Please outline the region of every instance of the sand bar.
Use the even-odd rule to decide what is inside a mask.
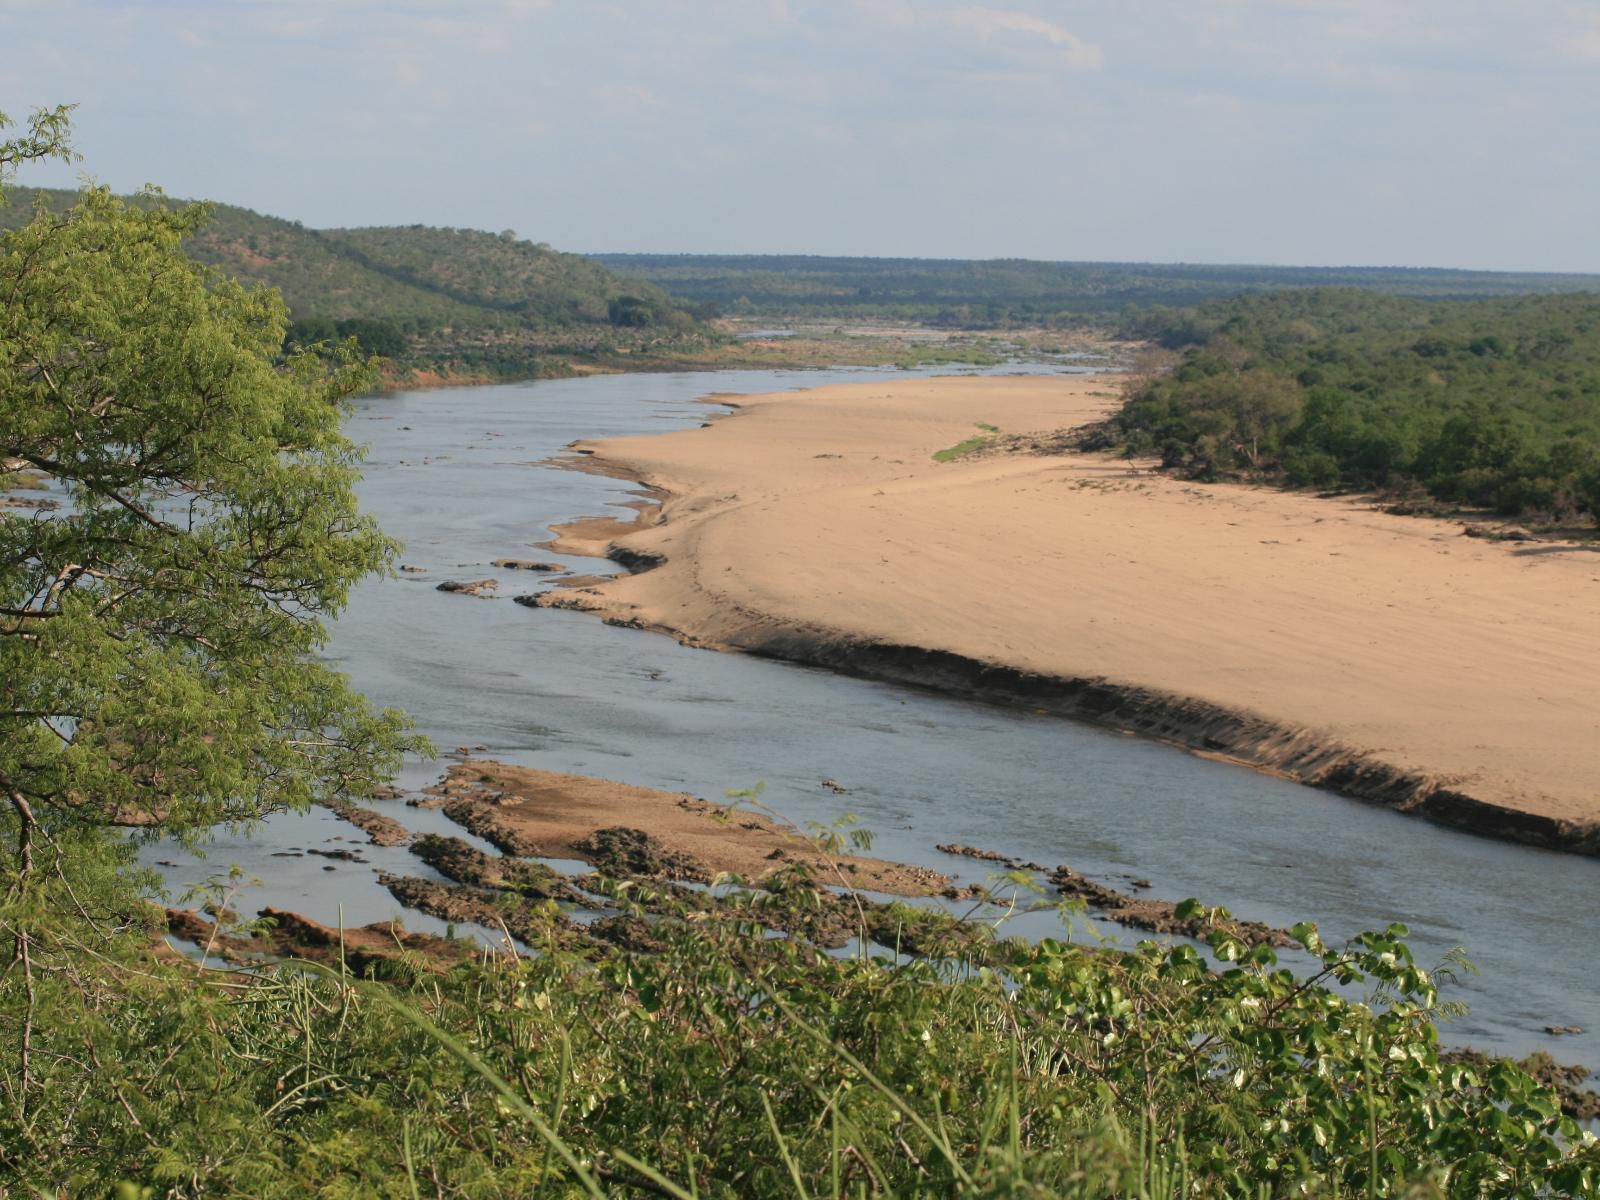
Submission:
[[[1009,434],[1058,429],[1096,419],[1114,405],[1118,380],[1103,376],[915,378],[738,399],[738,411],[697,430],[579,444],[597,469],[638,478],[666,499],[634,524],[607,518],[557,529],[556,549],[608,547],[621,561],[656,567],[597,586],[544,595],[541,604],[581,607],[708,646],[746,650],[1024,703],[1140,732],[1491,835],[1600,854],[1600,554],[1573,544],[1498,543],[1463,537],[1460,523],[1383,514],[1364,501],[1174,480],[1108,456],[1003,454],[936,462],[932,455],[995,426]]]

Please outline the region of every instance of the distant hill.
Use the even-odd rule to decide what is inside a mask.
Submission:
[[[641,301],[666,315],[679,307],[662,289],[647,283],[623,279],[595,261],[517,239],[509,233],[495,234],[469,230],[409,226],[329,230],[317,235],[323,244],[349,261],[393,281],[439,299],[492,314],[551,325],[621,323],[627,320],[613,304],[626,296]]]
[[[410,366],[446,366],[487,374],[531,373],[530,361],[536,354],[593,353],[599,340],[613,336],[624,343],[691,332],[698,325],[684,305],[650,282],[622,278],[593,260],[503,234],[420,226],[319,230],[236,206],[217,204],[212,222],[190,240],[190,256],[240,280],[279,288],[304,340],[355,333],[371,348]],[[0,213],[0,229],[26,223],[38,201],[59,212],[75,200],[73,190],[15,188]]]
[[[1339,268],[1121,263],[739,255],[659,255],[608,253],[592,257],[616,271],[658,285],[686,301],[713,305],[730,314],[830,317],[896,317],[954,326],[1042,323],[1114,315],[1129,307],[1186,306],[1255,292],[1304,287],[1354,287],[1426,299],[1467,299],[1541,293],[1600,292],[1600,275],[1511,273],[1420,268]]]

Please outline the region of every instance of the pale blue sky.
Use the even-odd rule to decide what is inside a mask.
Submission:
[[[317,226],[416,222],[514,230],[565,249],[1440,266],[1600,271],[1600,2],[1590,0],[741,0],[0,0],[0,109],[17,118],[34,105],[74,101],[82,169],[122,190],[155,181],[172,193],[242,204]],[[70,183],[72,171],[33,170],[21,183]]]

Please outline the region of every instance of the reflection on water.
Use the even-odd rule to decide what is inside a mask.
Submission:
[[[848,810],[879,835],[874,851],[982,880],[983,864],[939,855],[934,843],[958,841],[1102,876],[1150,879],[1152,896],[1198,896],[1279,926],[1313,916],[1331,939],[1403,919],[1424,962],[1463,945],[1484,972],[1458,993],[1475,1011],[1447,1030],[1450,1039],[1520,1053],[1545,1045],[1561,1059],[1600,1063],[1600,1003],[1591,912],[1600,866],[1592,861],[1478,839],[1160,746],[1054,720],[757,659],[686,649],[661,636],[611,627],[583,614],[514,606],[509,597],[548,582],[491,566],[494,558],[525,557],[553,523],[602,512],[630,496],[627,483],[537,465],[571,440],[691,427],[707,416],[699,396],[884,378],[888,373],[861,370],[616,376],[397,395],[361,401],[350,431],[371,446],[362,501],[405,546],[404,562],[425,570],[361,585],[335,631],[330,655],[377,704],[406,708],[442,749],[481,745],[501,760],[707,795],[765,781],[767,801],[797,821],[829,822]],[[362,847],[366,865],[270,856],[358,832],[320,813],[276,818],[259,839],[219,844],[206,865],[168,871],[175,884],[236,861],[267,884],[247,908],[269,903],[352,924],[393,916],[399,908],[374,882],[377,868],[431,874],[406,851]],[[435,591],[441,579],[498,577],[502,598],[490,601]],[[445,829],[438,814],[384,805],[415,828]],[[1545,1024],[1581,1025],[1590,1033],[1553,1041],[1542,1034]],[[611,563],[563,557],[581,573],[611,573]],[[437,770],[421,764],[407,770],[410,785],[431,781]],[[408,927],[433,930],[438,923],[407,913]],[[847,796],[822,788],[824,777],[845,785]],[[177,857],[164,846],[148,858]]]

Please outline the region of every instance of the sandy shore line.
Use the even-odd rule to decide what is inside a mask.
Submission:
[[[557,529],[553,549],[607,554],[644,571],[609,583],[543,595],[541,605],[584,608],[614,621],[663,630],[693,644],[753,652],[1060,713],[1151,736],[1494,837],[1600,854],[1600,621],[1600,558],[1581,547],[1492,543],[1463,537],[1459,524],[1376,513],[1361,502],[1171,480],[1105,456],[996,455],[937,462],[933,454],[997,427],[1007,433],[1056,429],[1096,419],[1114,403],[1115,378],[1048,377],[913,379],[738,399],[738,412],[698,430],[577,445],[593,468],[643,481],[663,503],[641,508],[637,523],[605,518]]]

